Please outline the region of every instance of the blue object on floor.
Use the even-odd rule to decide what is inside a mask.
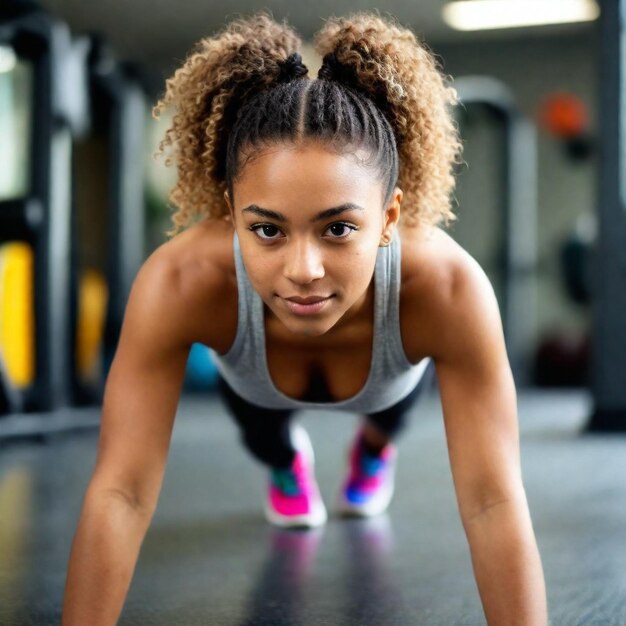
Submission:
[[[211,356],[210,349],[205,345],[198,343],[194,343],[190,351],[187,363],[184,385],[185,390],[192,391],[200,391],[211,390],[215,388],[218,376],[216,368]]]

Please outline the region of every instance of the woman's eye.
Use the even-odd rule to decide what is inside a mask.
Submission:
[[[281,232],[276,226],[269,224],[258,224],[250,227],[250,230],[254,232],[260,239],[269,240],[277,239]]]
[[[332,238],[342,238],[346,237],[353,231],[357,230],[357,228],[346,223],[336,223],[329,226],[326,232],[329,232],[332,236]]]

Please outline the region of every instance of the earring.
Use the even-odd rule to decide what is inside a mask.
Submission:
[[[390,238],[386,235],[381,238],[381,242],[379,245],[379,247],[384,247],[388,246],[390,242]]]

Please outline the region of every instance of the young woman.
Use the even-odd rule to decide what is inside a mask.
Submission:
[[[179,178],[170,198],[176,207],[174,236],[146,261],[134,283],[116,356],[107,381],[97,462],[85,499],[71,555],[65,599],[64,624],[113,624],[120,614],[141,544],[157,504],[188,352],[195,341],[214,350],[224,396],[249,450],[268,467],[267,519],[282,526],[323,524],[328,516],[315,481],[313,451],[305,431],[291,420],[294,409],[322,407],[361,413],[363,421],[353,440],[339,511],[366,516],[383,512],[391,499],[397,451],[393,443],[432,363],[438,377],[451,465],[461,518],[469,541],[477,583],[489,624],[547,624],[544,579],[521,476],[515,390],[505,348],[497,303],[488,279],[475,261],[438,226],[453,219],[448,200],[454,185],[451,169],[459,153],[459,139],[449,111],[455,100],[432,56],[410,31],[375,15],[362,13],[328,21],[314,43],[324,62],[316,78],[310,78],[299,53],[300,41],[291,29],[262,14],[232,22],[218,36],[204,40],[167,83],[167,90],[155,113],[173,106],[175,115],[161,147],[177,165]]]

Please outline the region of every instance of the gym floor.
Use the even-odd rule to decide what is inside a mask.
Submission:
[[[301,413],[298,417],[310,433],[316,452],[318,482],[331,514],[327,526],[319,531],[282,531],[268,526],[261,513],[266,473],[241,449],[235,428],[219,401],[211,396],[187,396],[181,401],[159,506],[143,545],[120,625],[330,625],[386,625],[471,626],[485,624],[472,570],[468,546],[459,518],[448,459],[441,410],[436,392],[423,397],[400,441],[396,496],[387,515],[371,520],[343,520],[332,515],[332,504],[345,470],[347,448],[358,417],[328,412]],[[586,392],[522,392],[518,393],[523,475],[546,580],[552,626],[626,626],[626,438],[622,435],[580,434],[591,406]],[[68,555],[84,492],[94,466],[98,431],[54,436],[43,443],[25,442],[3,444],[0,455],[0,622],[3,626],[59,624]],[[82,411],[92,420],[98,411]]]

